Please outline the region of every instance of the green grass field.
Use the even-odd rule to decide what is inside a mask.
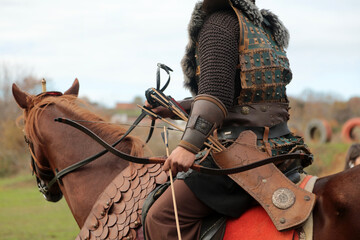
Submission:
[[[305,170],[312,175],[316,175],[321,177],[340,172],[344,170],[345,162],[346,155],[348,150],[351,145],[350,143],[335,142],[331,142],[326,144],[310,143],[309,146],[314,156],[314,161],[312,165]]]
[[[55,239],[62,240],[75,239],[79,231],[76,223],[64,199],[56,203],[47,202],[43,197],[41,193],[37,190],[35,178],[29,174],[25,174],[10,178],[0,179],[0,239],[5,240],[30,240]]]

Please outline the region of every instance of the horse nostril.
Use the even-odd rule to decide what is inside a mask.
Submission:
[[[53,194],[49,193],[45,194],[47,195],[43,194],[43,195],[47,201],[52,202],[57,202],[62,199],[63,195],[62,193]]]

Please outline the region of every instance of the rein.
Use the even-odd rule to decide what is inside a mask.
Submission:
[[[200,165],[194,164],[190,168],[201,173],[209,174],[214,175],[226,175],[233,174],[249,170],[258,167],[271,163],[278,162],[282,162],[287,160],[296,158],[300,159],[304,159],[308,160],[312,158],[310,155],[301,153],[293,153],[289,154],[285,154],[277,156],[271,157],[246,165],[239,167],[224,169],[219,169],[204,167]],[[118,157],[131,162],[141,164],[160,164],[165,162],[166,158],[164,157],[141,158],[132,156],[122,152],[116,149],[107,143],[93,132],[89,129],[82,125],[69,119],[57,118],[55,121],[66,124],[75,128],[81,131],[86,134],[97,142],[101,145],[108,151]]]

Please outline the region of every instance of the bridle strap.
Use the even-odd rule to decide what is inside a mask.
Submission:
[[[52,178],[53,176],[53,174],[51,175],[41,172],[37,164],[39,163],[39,162],[34,153],[31,147],[31,145],[32,144],[28,143],[29,149],[31,156],[31,163],[33,174],[35,174],[37,184],[39,191],[43,194],[45,198],[47,198],[46,196],[48,193],[49,188],[42,179],[42,177],[48,178]],[[46,168],[45,171],[48,171],[53,173],[51,169],[52,168],[45,167],[43,166],[41,167]]]
[[[58,96],[62,96],[63,94],[63,93],[56,91],[50,91],[46,92],[43,92],[35,96],[37,97],[42,96],[40,97],[52,96],[56,97]]]
[[[34,161],[32,168],[33,166],[33,170],[37,175],[40,174],[48,176],[51,176],[45,173],[40,173],[39,168],[37,165],[38,162],[39,164],[39,162],[34,153],[30,145],[28,146],[29,148],[30,153],[31,155],[33,163]],[[51,168],[44,166],[41,165],[41,167],[45,169],[45,171],[52,171]]]

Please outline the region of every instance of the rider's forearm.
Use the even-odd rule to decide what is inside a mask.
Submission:
[[[180,146],[196,154],[203,146],[205,141],[209,136],[215,129],[220,127],[224,119],[227,115],[227,110],[224,104],[217,98],[210,95],[203,94],[196,97],[193,102],[190,116],[188,120],[186,128],[179,145]]]

